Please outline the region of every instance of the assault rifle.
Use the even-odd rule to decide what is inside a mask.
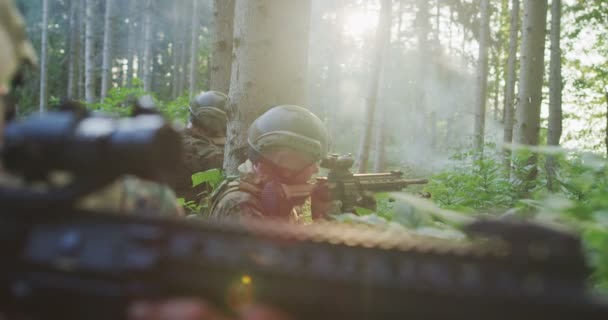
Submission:
[[[377,173],[355,174],[349,170],[355,162],[351,155],[338,155],[334,154],[322,160],[321,167],[329,170],[327,177],[318,177],[317,181],[328,184],[332,200],[340,200],[342,203],[342,212],[354,212],[354,207],[358,206],[375,210],[375,198],[366,195],[367,192],[375,193],[384,192],[400,191],[410,185],[417,184],[424,184],[428,183],[428,179],[407,179],[403,178],[403,172],[399,171],[393,171],[386,173]]]
[[[23,188],[0,187],[0,255],[0,310],[6,314],[24,315],[31,319],[125,319],[128,304],[136,299],[162,299],[172,297],[201,297],[229,310],[252,301],[272,304],[302,319],[608,319],[608,301],[587,291],[586,280],[589,274],[578,237],[531,224],[482,221],[468,227],[471,236],[482,235],[487,239],[458,243],[415,237],[402,232],[378,230],[367,226],[353,226],[324,223],[302,226],[280,224],[270,221],[229,224],[119,215],[78,210],[73,204],[83,192],[66,192],[75,188],[68,185],[25,192]],[[83,170],[82,166],[97,168],[92,164],[81,164],[73,158],[87,155],[62,149],[60,142],[81,146],[87,152],[101,157],[86,157],[90,162],[107,161],[118,141],[116,134],[120,131],[121,140],[137,150],[162,147],[158,139],[147,139],[164,132],[162,141],[172,142],[174,136],[156,121],[137,122],[144,129],[139,137],[118,127],[99,135],[81,135],[79,121],[67,126],[57,118],[44,117],[36,123],[42,126],[12,126],[13,133],[6,136],[11,148],[3,150],[3,160],[14,159],[9,153],[18,151],[25,164],[31,164],[33,160],[52,156],[56,160],[39,168],[36,177],[44,176],[42,170],[60,168],[81,175],[75,183],[86,181],[101,185],[108,180],[94,176],[101,174],[145,173],[147,166],[139,168],[126,164],[102,172]],[[146,153],[149,161],[158,162],[166,153]],[[26,167],[12,163],[7,169],[19,174]],[[127,162],[138,160],[136,154],[120,158]],[[21,205],[12,199],[20,191]],[[121,146],[119,155],[129,154]],[[46,206],[32,205],[43,200]]]

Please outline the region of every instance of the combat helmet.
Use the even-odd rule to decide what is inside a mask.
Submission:
[[[279,148],[285,148],[293,150],[308,157],[311,162],[318,161],[327,155],[329,144],[329,138],[328,131],[323,121],[305,108],[293,105],[279,105],[268,110],[254,121],[251,125],[248,132],[249,158],[255,162],[260,156],[268,159],[268,155]],[[277,163],[281,160],[269,159],[276,165],[282,167],[291,169],[288,163]]]
[[[0,0],[0,94],[5,94],[10,90],[11,84],[19,70],[24,63],[36,64],[36,55],[31,45],[26,36],[25,24],[22,17],[14,5],[12,0]]]
[[[204,129],[209,135],[217,137],[225,136],[227,120],[227,116],[225,107],[228,97],[223,93],[216,91],[206,91],[208,92],[203,92],[196,96],[190,103],[189,111],[190,115],[190,122],[196,127]]]

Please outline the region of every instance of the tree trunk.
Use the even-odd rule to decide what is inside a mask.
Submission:
[[[80,0],[79,3],[80,7],[79,8],[79,41],[81,45],[79,52],[78,70],[77,87],[77,95],[78,99],[82,99],[84,97],[85,77],[86,53],[86,0]]]
[[[129,25],[127,39],[128,39],[127,50],[127,55],[126,78],[126,87],[132,87],[133,73],[133,68],[134,58],[136,47],[135,23],[136,11],[136,0],[129,0],[129,8],[128,6],[129,14]]]
[[[558,146],[562,131],[562,86],[561,63],[561,48],[560,41],[561,19],[561,0],[552,0],[551,7],[551,29],[550,33],[551,49],[550,68],[549,109],[549,113],[547,139],[547,145],[552,146]],[[549,191],[553,192],[557,189],[554,184],[556,168],[557,164],[554,156],[549,155],[546,160],[547,182],[547,187]]]
[[[211,78],[210,89],[223,92],[228,92],[230,82],[232,59],[233,30],[234,20],[234,0],[214,0],[214,11],[213,15],[214,39],[212,47],[211,60]]]
[[[544,55],[547,9],[547,0],[525,0],[524,5],[524,12],[520,75],[518,99],[516,110],[516,122],[514,126],[514,139],[517,144],[536,146],[539,142],[540,116],[540,108],[542,97],[542,93],[544,66]],[[521,192],[524,197],[528,196],[529,190],[533,187],[537,174],[537,156],[533,154],[526,159],[526,168],[524,174],[520,179],[523,183]]]
[[[95,70],[94,33],[95,24],[93,12],[95,1],[93,0],[86,0],[85,30],[85,99],[87,103],[91,103],[95,102]]]
[[[152,27],[151,19],[152,11],[151,0],[145,0],[144,9],[144,26],[143,24],[144,32],[143,55],[143,70],[142,74],[144,87],[144,91],[149,92],[151,91],[152,79],[152,68],[153,64],[152,45]]]
[[[40,98],[39,111],[44,112],[46,108],[48,92],[47,85],[48,76],[47,72],[48,46],[48,0],[42,0],[42,27],[41,25],[42,32],[41,38],[40,79],[40,93],[39,91]]]
[[[515,85],[517,76],[516,72],[518,44],[518,33],[520,21],[519,15],[520,7],[520,0],[512,0],[511,16],[510,23],[509,47],[507,67],[507,77],[505,85],[504,104],[503,103],[504,113],[504,122],[503,141],[505,145],[509,145],[512,143],[515,107]],[[510,148],[504,148],[504,165],[507,171],[510,172],[511,162],[511,155]]]
[[[112,77],[111,69],[112,67],[112,31],[113,27],[112,22],[112,16],[113,4],[114,0],[106,0],[106,4],[104,22],[104,35],[102,65],[102,75],[101,92],[100,97],[102,101],[105,99],[108,90],[111,85]]]
[[[185,86],[186,82],[187,58],[187,48],[188,48],[187,44],[187,40],[184,36],[180,45],[181,47],[180,51],[179,66],[179,72],[178,87],[177,92],[178,90],[178,95],[180,95],[184,94]]]
[[[199,0],[193,0],[192,14],[191,19],[192,30],[191,31],[190,63],[190,73],[189,84],[190,100],[196,95],[197,86],[198,64],[198,34],[200,25],[198,9],[199,8],[198,4]]]
[[[385,146],[386,134],[386,105],[380,104],[377,111],[378,115],[376,130],[375,145],[376,149],[373,170],[375,172],[385,172],[386,158]]]
[[[357,162],[357,168],[358,172],[366,172],[368,164],[370,145],[371,145],[375,111],[378,98],[379,85],[381,78],[386,48],[390,41],[391,21],[391,0],[383,0],[378,18],[374,56],[370,68],[371,74],[366,101],[366,112],[364,120],[364,129],[360,144]]]
[[[237,0],[235,4],[234,29],[234,51],[235,59],[233,63],[228,106],[229,120],[224,165],[227,174],[236,174],[238,165],[245,159],[247,140],[247,130],[252,121],[269,108],[276,105],[287,103],[306,106],[306,83],[310,12],[310,0],[283,0],[279,1],[263,0]]]
[[[68,74],[67,95],[68,99],[75,99],[77,95],[77,91],[80,59],[81,42],[80,41],[80,32],[81,32],[79,19],[80,7],[80,0],[72,0],[70,6],[69,28],[70,36],[70,46],[68,54]]]
[[[483,151],[485,128],[485,122],[487,95],[488,61],[488,46],[490,30],[489,22],[491,14],[489,0],[481,0],[481,13],[479,35],[479,49],[476,76],[475,116],[474,132],[475,140],[475,145],[478,152],[482,153]]]

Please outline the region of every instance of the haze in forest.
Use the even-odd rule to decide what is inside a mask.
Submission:
[[[374,68],[379,68],[369,163],[386,162],[381,167],[411,167],[431,172],[444,165],[455,152],[473,148],[478,142],[475,137],[482,33],[487,32],[487,60],[483,143],[503,144],[510,28],[514,0],[393,0],[312,0],[307,18],[307,37],[291,41],[307,43],[306,61],[306,106],[326,122],[333,137],[333,152],[358,154],[365,131]],[[38,110],[47,110],[65,97],[81,99],[97,109],[106,104],[119,106],[118,97],[149,92],[178,120],[185,120],[187,101],[200,90],[218,89],[228,92],[231,72],[225,70],[236,57],[232,49],[232,17],[221,12],[234,1],[188,0],[180,1],[158,0],[16,0],[25,15],[29,34],[38,52],[45,57],[41,72],[29,74],[26,86],[18,92],[19,115],[23,116]],[[594,8],[585,8],[583,0],[563,1],[561,22],[563,127],[561,146],[605,154],[606,108],[608,104],[606,26],[585,22],[582,18],[592,15]],[[551,58],[550,34],[552,15],[548,11],[545,47],[545,68],[541,117],[541,140],[546,139],[549,113],[549,65]],[[379,64],[375,63],[380,26],[379,21],[387,27],[388,32]],[[487,29],[483,29],[483,3],[488,3]],[[220,42],[216,31],[229,32],[229,41]],[[388,18],[380,16],[382,5],[388,6]],[[605,10],[606,2],[598,2],[598,10]],[[522,36],[520,20],[517,35],[520,43]],[[213,73],[224,72],[223,78],[215,77]],[[47,52],[41,50],[46,36]],[[40,77],[46,77],[45,85],[40,85]]]

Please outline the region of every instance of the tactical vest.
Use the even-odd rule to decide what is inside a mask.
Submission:
[[[211,215],[215,210],[219,202],[226,196],[231,193],[236,192],[243,192],[247,193],[251,195],[256,199],[261,199],[262,188],[255,184],[245,181],[241,181],[236,175],[231,177],[227,177],[216,189],[211,196],[210,201],[211,204],[207,212],[207,215]],[[293,222],[296,222],[300,221],[299,213],[297,208],[294,208],[291,213],[289,220]]]

